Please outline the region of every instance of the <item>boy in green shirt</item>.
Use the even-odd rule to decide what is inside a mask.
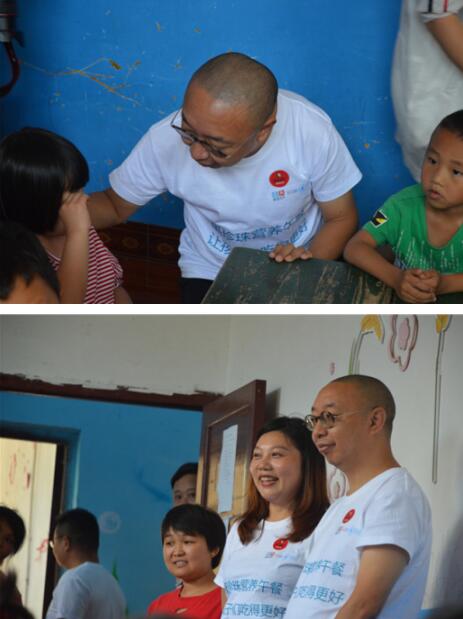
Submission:
[[[344,251],[344,259],[380,279],[395,290],[398,296],[406,302],[415,303],[434,302],[438,294],[463,291],[463,109],[450,114],[442,120],[432,134],[422,167],[421,184],[407,188],[389,198],[373,217],[348,243]],[[388,261],[377,248],[388,244],[395,254],[394,264]]]

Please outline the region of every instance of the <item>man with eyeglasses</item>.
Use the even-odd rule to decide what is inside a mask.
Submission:
[[[194,73],[187,87],[182,108],[150,128],[121,166],[110,174],[111,189],[94,194],[89,201],[89,213],[96,228],[120,223],[157,195],[167,191],[184,200],[185,230],[181,234],[179,266],[182,272],[183,302],[200,302],[233,247],[242,246],[266,251],[277,261],[311,258],[337,259],[356,228],[357,214],[351,190],[361,180],[361,175],[342,139],[328,117],[322,110],[299,95],[278,88],[275,77],[267,67],[243,54],[226,53],[209,60]]]
[[[99,527],[96,517],[90,512],[81,508],[75,508],[60,514],[55,523],[53,535],[50,545],[57,564],[66,570],[59,580],[53,592],[52,600],[46,614],[46,619],[126,619],[126,602],[118,581],[99,562],[98,554],[99,542]]]
[[[325,514],[312,535],[304,566],[286,611],[285,619],[371,619],[416,619],[419,613],[425,589],[430,557],[432,532],[430,508],[425,495],[411,475],[395,460],[391,448],[391,435],[395,409],[394,399],[388,388],[376,378],[362,375],[348,375],[334,380],[320,391],[306,420],[316,446],[329,463],[339,468],[347,477],[349,488],[347,495],[336,500]]]

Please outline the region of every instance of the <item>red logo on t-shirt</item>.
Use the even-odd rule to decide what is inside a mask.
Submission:
[[[288,539],[283,538],[279,538],[274,542],[273,547],[276,550],[283,550],[288,544]]]
[[[272,185],[276,187],[283,187],[288,183],[289,179],[289,175],[286,171],[282,170],[279,170],[275,171],[270,175],[269,180]]]
[[[350,509],[345,515],[342,521],[344,523],[346,523],[350,521],[354,515],[355,513],[355,509]]]

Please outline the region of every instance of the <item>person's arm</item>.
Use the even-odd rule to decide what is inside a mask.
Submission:
[[[352,191],[350,191],[340,197],[330,201],[318,203],[322,212],[324,223],[320,230],[310,242],[309,249],[314,258],[330,260],[334,260],[340,257],[347,242],[356,231],[358,223],[358,216]]]
[[[222,610],[223,610],[227,602],[227,595],[225,589],[222,588],[221,590],[221,594]]]
[[[422,270],[414,269],[402,270],[389,262],[376,250],[377,245],[375,240],[366,230],[360,230],[347,244],[344,251],[345,260],[377,278],[396,291],[399,297],[405,301],[411,303],[431,302],[435,301],[435,289],[437,282],[428,278]]]
[[[440,275],[439,283],[437,289],[437,294],[445,294],[459,292],[463,292],[463,273],[459,273],[455,274],[446,274]]]
[[[57,275],[60,285],[60,299],[62,303],[73,303],[78,304],[83,303],[87,289],[88,269],[89,233],[90,221],[87,206],[88,196],[81,192],[68,194],[60,209],[59,217],[65,227],[65,242],[60,264],[57,271]]]
[[[323,216],[324,222],[321,228],[312,240],[308,249],[303,247],[296,247],[292,244],[279,245],[268,255],[277,262],[291,262],[297,259],[308,259],[312,257],[320,259],[334,260],[340,257],[346,243],[356,230],[358,219],[357,212],[352,192],[351,191],[331,201],[318,203]]]
[[[127,291],[126,291],[124,287],[120,286],[115,289],[115,304],[129,304],[133,303],[131,298]]]
[[[95,192],[89,196],[88,204],[88,208],[92,225],[97,229],[102,229],[123,223],[140,207],[120,197],[111,187],[101,192]]]
[[[457,14],[452,14],[426,22],[426,27],[431,33],[452,62],[463,72],[463,23]]]
[[[401,548],[391,545],[365,547],[362,551],[359,569],[355,587],[350,597],[336,615],[336,619],[373,619],[377,617],[396,582],[409,561],[408,553]]]

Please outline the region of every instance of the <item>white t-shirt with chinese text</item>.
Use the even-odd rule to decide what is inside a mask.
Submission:
[[[429,565],[432,536],[430,505],[420,487],[404,468],[391,468],[375,477],[353,493],[335,501],[323,517],[311,537],[304,567],[287,608],[285,619],[300,619],[305,616],[314,619],[333,619],[349,598],[355,586],[363,547],[394,545],[406,551],[409,557],[409,562],[394,585],[383,607],[378,615],[377,619],[415,619],[419,613],[424,594]]]
[[[183,277],[214,279],[233,247],[245,247],[271,251],[279,243],[292,243],[297,246],[307,245],[323,223],[318,201],[330,201],[343,195],[359,182],[361,175],[342,139],[329,118],[321,109],[295,93],[279,90],[277,106],[277,120],[268,139],[259,151],[231,166],[214,169],[202,166],[192,159],[189,148],[170,125],[174,114],[152,126],[121,165],[110,174],[110,185],[117,194],[131,203],[141,206],[166,190],[184,201],[185,228],[181,234],[179,263]]]
[[[303,567],[308,538],[302,542],[290,543],[286,538],[292,530],[292,521],[290,517],[280,521],[272,522],[266,521],[260,524],[253,541],[244,546],[240,540],[237,529],[238,523],[234,524],[228,536],[220,568],[215,580],[216,584],[226,590],[227,602],[222,613],[222,619],[247,616],[280,618],[284,616],[286,606]]]

